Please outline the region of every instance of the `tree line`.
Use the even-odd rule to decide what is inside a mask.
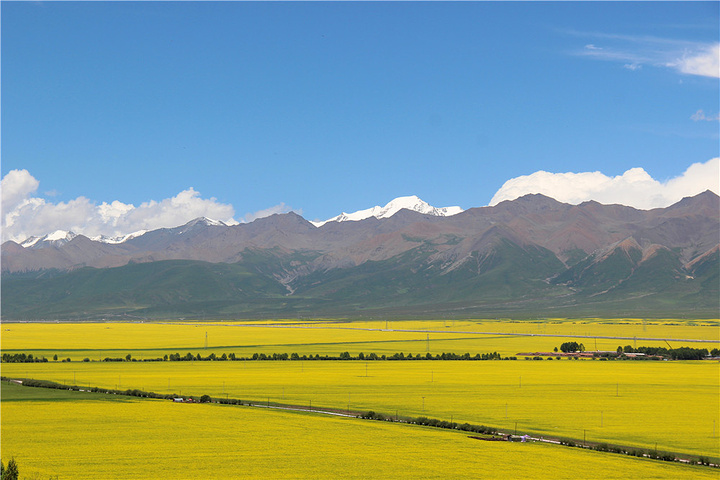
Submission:
[[[716,348],[709,351],[705,348],[680,347],[675,349],[662,347],[647,347],[643,346],[634,348],[630,345],[624,347],[619,346],[616,352],[620,355],[627,353],[642,353],[648,356],[659,356],[676,360],[701,360],[709,356],[715,357],[720,356],[720,349]]]
[[[45,357],[35,357],[31,354],[20,353],[16,354],[12,354],[4,353],[2,356],[2,363],[32,363],[49,362]]]
[[[469,354],[443,353],[434,355],[430,353],[414,355],[410,353],[406,354],[401,352],[390,355],[379,355],[375,353],[365,354],[361,352],[355,357],[346,351],[337,356],[314,354],[307,355],[280,353],[267,354],[263,353],[255,353],[249,357],[238,356],[234,353],[218,355],[214,353],[204,356],[200,353],[193,354],[189,352],[183,356],[179,353],[167,354],[162,357],[137,359],[128,354],[124,357],[105,357],[100,361],[107,362],[125,362],[190,361],[312,361],[345,360],[377,361],[382,360],[396,361],[421,360],[468,360],[472,361],[485,360],[517,360],[515,356],[503,357],[497,352]],[[35,357],[31,354],[10,354],[4,353],[2,357],[2,363],[18,363],[47,362],[46,357]],[[86,357],[83,362],[94,361]],[[65,362],[71,362],[70,358],[61,360]],[[55,354],[54,361],[59,360]]]
[[[217,356],[214,352],[204,357],[199,353],[194,355],[189,352],[183,356],[178,353],[167,355],[157,360],[172,361],[300,361],[357,360],[366,361],[389,360],[462,360],[516,360],[516,357],[502,357],[498,352],[469,354],[443,353],[434,355],[430,353],[414,355],[410,353],[406,354],[400,352],[390,355],[371,353],[366,355],[361,351],[356,357],[346,351],[337,356],[316,354],[312,355],[293,353],[274,353],[270,354],[256,353],[249,357],[237,356],[233,353]]]
[[[444,352],[439,354],[415,354],[399,352],[389,355],[372,353],[366,354],[360,352],[356,357],[346,351],[337,356],[331,355],[310,354],[284,353],[254,353],[251,357],[238,356],[234,353],[218,355],[214,353],[204,356],[200,353],[193,354],[189,352],[184,355],[179,353],[167,354],[162,357],[137,359],[128,354],[124,357],[105,357],[100,361],[107,362],[122,362],[195,361],[313,361],[346,360],[375,361],[383,360],[394,361],[429,360],[463,360],[472,361],[495,360],[517,360],[516,356],[502,356],[497,352],[485,353],[472,355],[468,353],[461,354]],[[670,349],[662,347],[646,347],[642,346],[636,348],[629,345],[618,347],[616,353],[618,357],[626,353],[641,353],[649,357],[661,357],[676,360],[701,360],[709,356],[714,357],[720,356],[720,349],[716,348],[709,351],[704,348],[681,347],[674,349]],[[32,354],[18,353],[14,354],[4,353],[1,358],[2,363],[26,363],[49,362],[46,357],[36,357]],[[560,347],[560,351],[565,353],[586,352],[583,343],[571,342],[565,342]],[[614,354],[602,352],[594,355],[607,357]],[[86,362],[94,361],[87,357],[81,361]],[[62,362],[71,362],[70,357],[62,360]],[[54,355],[53,360],[58,362],[58,356]],[[554,351],[559,351],[555,346]]]
[[[675,349],[662,347],[647,347],[643,346],[635,348],[630,345],[624,346],[618,346],[616,352],[618,357],[628,353],[641,353],[647,356],[651,356],[668,358],[674,360],[701,360],[709,356],[715,357],[720,356],[720,349],[715,348],[710,351],[704,348],[680,347]],[[563,353],[585,352],[585,346],[581,343],[572,341],[561,344],[560,349]],[[595,353],[599,356],[610,356],[605,352]],[[558,348],[556,346],[553,351],[558,352]]]
[[[493,435],[497,434],[497,430],[491,427],[466,423],[449,422],[445,420],[442,420],[420,416],[421,417],[403,418],[402,422],[412,424],[435,427],[435,428],[456,429],[469,432],[489,435]],[[393,421],[393,417],[371,411],[358,415],[358,418],[382,421]],[[395,417],[395,421],[402,421]]]

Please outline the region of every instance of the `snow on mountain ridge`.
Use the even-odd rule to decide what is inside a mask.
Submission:
[[[33,236],[29,237],[20,243],[20,245],[24,248],[29,248],[33,246],[40,241],[44,237]]]
[[[103,243],[110,244],[119,244],[131,239],[141,236],[149,230],[139,230],[139,231],[124,235],[112,237],[103,235],[100,235],[92,237],[91,240]]]
[[[373,217],[380,219],[389,218],[402,209],[406,209],[418,212],[424,214],[439,216],[451,216],[462,212],[464,210],[457,206],[437,208],[430,205],[422,200],[418,197],[413,195],[395,198],[383,207],[378,206],[354,212],[349,214],[344,212],[337,216],[324,221],[312,222],[317,228],[329,222],[357,221]]]
[[[199,217],[194,219],[179,228],[178,226],[179,230],[175,233],[178,235],[182,235],[186,233],[198,225],[202,225],[208,227],[213,227],[218,226],[227,227],[228,225],[221,221],[210,219],[206,217]]]
[[[74,233],[62,230],[58,230],[44,236],[31,236],[19,244],[24,248],[39,247],[41,243],[48,242],[56,246],[59,246],[70,241],[78,235]],[[97,235],[90,238],[93,241],[108,244],[120,244],[137,237],[144,235],[149,230],[141,230],[131,233],[117,236]],[[228,226],[229,224],[221,221],[210,219],[206,217],[198,217],[184,225],[185,229],[181,230],[179,234],[185,233],[189,228],[199,224],[207,226]]]
[[[75,233],[62,230],[57,230],[42,237],[31,237],[22,242],[20,245],[25,248],[30,248],[34,246],[39,246],[39,244],[46,242],[58,246],[63,245],[78,236]]]
[[[402,209],[407,209],[424,214],[439,216],[450,216],[460,213],[464,210],[457,206],[437,208],[430,205],[414,195],[395,198],[383,207],[378,206],[350,213],[343,213],[326,221],[316,222],[310,222],[318,228],[328,222],[357,221],[372,217],[380,219],[389,218]],[[46,244],[61,246],[75,238],[79,234],[62,230],[58,230],[43,236],[31,236],[19,244],[25,248],[41,248]],[[179,227],[176,233],[181,236],[197,225],[202,225],[212,227],[237,225],[237,222],[226,222],[210,219],[206,217],[198,217]],[[117,236],[97,235],[89,238],[93,241],[108,244],[116,245],[141,236],[150,230],[140,230],[132,233]]]
[[[229,225],[221,221],[212,219],[205,217],[198,217],[189,222],[184,226],[193,226],[198,224],[202,224],[206,226],[227,226]]]

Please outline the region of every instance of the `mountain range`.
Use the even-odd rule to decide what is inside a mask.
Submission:
[[[294,213],[280,214],[233,226],[200,217],[182,226],[137,233],[123,238],[105,239],[60,232],[18,243],[10,241],[2,244],[2,317],[15,320],[129,318],[230,318],[331,316],[354,317],[404,316],[421,317],[529,317],[544,316],[653,317],[676,316],[717,318],[719,313],[720,197],[708,191],[665,208],[647,210],[588,202],[572,206],[542,195],[529,195],[489,207],[462,210],[458,207],[434,208],[416,197],[401,197],[386,205],[313,223]]]

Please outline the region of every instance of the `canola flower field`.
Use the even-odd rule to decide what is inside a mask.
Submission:
[[[123,356],[129,353],[137,359],[161,357],[170,353],[202,352],[204,356],[211,353],[234,353],[238,356],[251,356],[255,353],[287,353],[335,355],[348,350],[353,356],[360,352],[381,354],[408,353],[482,353],[496,351],[504,356],[512,356],[519,352],[549,351],[567,341],[583,342],[588,350],[616,350],[619,345],[668,347],[665,339],[688,339],[696,342],[671,343],[672,347],[685,346],[710,349],[720,347],[720,320],[681,321],[672,319],[647,321],[640,319],[609,320],[599,319],[550,319],[534,321],[481,320],[387,321],[382,320],[361,322],[317,321],[216,322],[86,323],[12,323],[2,325],[2,351],[8,353],[32,353],[37,356],[69,358],[76,360]]]
[[[418,426],[235,406],[178,404],[161,400],[104,398],[95,394],[30,388],[3,384],[1,402],[3,435],[2,458],[14,457],[19,464],[22,478],[98,478],[102,479],[211,478],[497,478],[612,479],[629,478],[716,479],[717,471],[713,469],[534,443],[488,442],[472,439],[465,433]]]
[[[178,362],[104,362],[9,364],[3,365],[3,375],[14,378],[34,378],[81,386],[141,390],[182,395],[209,395],[215,398],[234,398],[252,402],[346,409],[352,412],[376,411],[392,416],[421,416],[492,426],[507,432],[519,432],[587,440],[700,455],[718,456],[718,426],[720,422],[720,370],[716,362],[688,361],[680,362],[560,360],[519,361],[296,361]]]
[[[716,320],[652,320],[552,319],[541,322],[480,320],[384,322],[288,321],[204,323],[2,323],[2,353],[29,353],[51,359],[48,363],[3,363],[2,376],[50,380],[66,384],[241,399],[245,402],[337,409],[355,413],[372,410],[389,416],[410,417],[421,416],[491,426],[504,432],[602,442],[720,459],[720,364],[716,361],[611,361],[589,360],[397,361],[283,361],[97,362],[103,358],[132,356],[135,360],[152,359],[173,353],[230,354],[249,358],[255,353],[290,353],[337,356],[342,352],[389,355],[399,352],[418,354],[498,352],[505,357],[522,352],[549,351],[567,341],[583,342],[587,350],[615,351],[618,345],[711,348],[720,346],[720,323]],[[681,470],[654,469],[660,462],[538,444],[521,451],[507,442],[468,441],[462,433],[399,424],[217,405],[184,405],[114,396],[113,401],[99,400],[104,395],[67,392],[70,398],[26,398],[15,389],[47,391],[2,385],[2,458],[24,458],[45,476],[73,471],[72,460],[82,453],[67,450],[69,460],[47,453],[40,439],[58,438],[49,432],[63,425],[63,443],[82,444],[93,429],[125,438],[134,430],[178,431],[177,437],[194,437],[190,445],[211,436],[222,451],[234,452],[255,466],[225,458],[235,475],[215,464],[223,459],[192,448],[186,463],[204,464],[219,477],[327,477],[340,470],[343,476],[396,476],[407,471],[426,472],[421,477],[482,476],[483,467],[462,455],[503,455],[490,477],[517,475],[517,464],[538,456],[524,476],[565,478],[561,470],[547,476],[554,466],[576,462],[593,466],[586,478],[619,478],[638,466],[644,478],[703,478],[708,468],[674,465]],[[96,478],[118,478],[108,470],[134,468],[132,455],[114,462],[107,459],[113,449],[146,451],[155,458],[169,458],[185,449],[158,432],[157,441],[124,445],[97,440],[95,460],[88,460]],[[342,438],[370,441],[371,446],[327,446],[322,439]],[[269,465],[276,454],[287,464],[301,463],[295,476]],[[90,420],[85,432],[70,426],[84,410]],[[284,456],[266,445],[285,447],[300,444]],[[39,439],[20,446],[22,435]],[[456,454],[434,443],[452,445]],[[245,443],[241,454],[232,442]],[[394,459],[407,447],[402,461]],[[71,362],[52,361],[54,355]],[[292,431],[307,432],[297,439]],[[177,412],[192,412],[189,419]],[[183,473],[176,478],[198,477]],[[392,462],[381,451],[391,452]],[[325,435],[323,428],[337,429]],[[316,454],[325,456],[318,465]]]

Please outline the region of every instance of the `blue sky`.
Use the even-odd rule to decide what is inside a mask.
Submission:
[[[660,186],[698,164],[718,157],[719,88],[717,66],[720,10],[718,2],[571,3],[411,2],[392,3],[120,2],[2,2],[2,155],[4,240],[58,228],[83,230],[83,215],[104,215],[105,231],[97,223],[87,232],[118,233],[138,225],[155,225],[133,208],[145,205],[156,223],[181,221],[181,214],[163,216],[162,207],[187,201],[188,216],[202,210],[246,221],[263,212],[297,210],[310,221],[383,204],[397,196],[417,195],[434,206],[458,205],[464,208],[488,205],[507,181],[515,179],[520,192],[542,179],[534,172],[565,173],[599,172],[611,179],[638,168]]]

